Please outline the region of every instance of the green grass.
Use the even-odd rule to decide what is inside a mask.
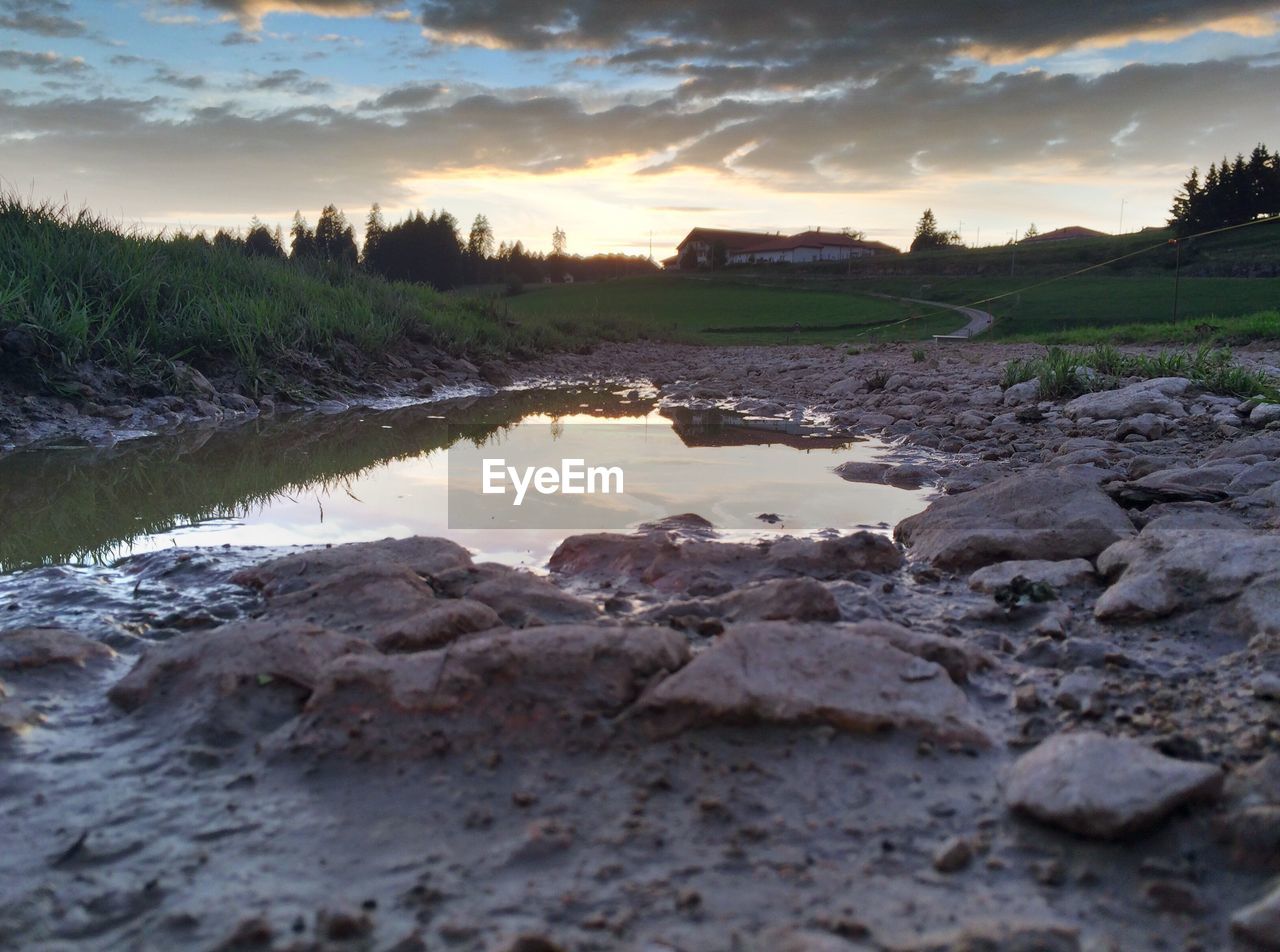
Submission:
[[[313,356],[343,360],[353,353],[377,357],[408,336],[456,355],[475,357],[537,351],[580,344],[552,326],[513,326],[487,299],[457,300],[421,286],[390,282],[336,265],[303,266],[259,258],[183,236],[168,238],[130,233],[88,212],[74,214],[49,206],[34,206],[0,195],[0,334],[17,329],[35,345],[34,366],[50,385],[73,364],[90,358],[146,381],[163,380],[167,363],[181,357],[205,369],[236,369],[252,386],[279,366],[297,373]]]
[[[1025,289],[1029,282],[1006,278],[961,277],[893,278],[866,279],[860,286],[880,292],[957,304],[973,304],[994,314],[998,321],[987,337],[992,339],[1072,342],[1071,335],[1082,330],[1147,324],[1173,324],[1174,277],[1083,277],[1070,278],[1040,287]],[[1182,278],[1178,291],[1178,317],[1196,324],[1274,309],[1280,298],[1280,278]]]
[[[766,278],[737,279],[731,275],[663,275],[598,283],[544,286],[507,300],[512,317],[526,327],[549,326],[580,333],[608,327],[639,331],[691,342],[716,344],[869,341],[888,339],[919,339],[950,331],[965,323],[963,317],[950,313],[914,319],[929,309],[850,291],[771,285]]]
[[[1015,339],[1043,343],[1053,343],[1083,346],[1108,343],[1125,344],[1211,344],[1222,346],[1280,339],[1280,311],[1272,310],[1230,317],[1208,316],[1196,319],[1124,324],[1106,327],[1080,327],[1068,330],[1019,335]]]
[[[1010,361],[1005,367],[1002,382],[1005,388],[1027,381],[1038,380],[1040,399],[1063,399],[1091,391],[1114,388],[1130,378],[1149,379],[1172,376],[1186,377],[1209,392],[1247,399],[1256,396],[1280,403],[1280,381],[1265,373],[1238,365],[1229,350],[1204,345],[1193,351],[1160,353],[1149,355],[1123,353],[1107,343],[1086,350],[1051,347],[1040,357]]]

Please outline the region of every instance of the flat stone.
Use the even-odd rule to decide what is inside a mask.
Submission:
[[[786,537],[759,544],[677,539],[668,533],[643,532],[631,534],[599,533],[572,536],[564,540],[548,560],[553,574],[588,581],[646,585],[665,592],[686,592],[698,584],[713,580],[723,585],[722,591],[756,580],[800,576],[826,580],[844,579],[860,572],[888,572],[902,565],[902,554],[888,538],[877,533],[859,532],[833,539],[798,539]]]
[[[52,627],[29,627],[0,632],[0,670],[13,670],[46,667],[52,665],[70,665],[82,669],[91,663],[111,660],[117,655],[111,648],[70,629]]]
[[[1042,582],[1056,589],[1089,584],[1097,580],[1092,563],[1085,559],[1070,559],[1062,561],[1030,560],[1015,560],[997,563],[980,568],[969,577],[968,584],[971,590],[988,593],[1009,585],[1015,577],[1021,576],[1031,582]]]
[[[434,580],[436,587],[443,593],[455,598],[463,598],[488,607],[505,624],[517,628],[595,620],[600,615],[595,605],[564,591],[548,580],[524,571],[493,563],[485,563],[478,565],[461,567],[438,574]]]
[[[990,740],[964,696],[940,666],[899,650],[864,625],[836,626],[756,623],[734,626],[681,670],[657,685],[639,705],[667,729],[681,730],[707,724],[765,722],[792,724],[829,724],[853,734],[900,728],[942,741],[988,745]]]
[[[1224,529],[1154,529],[1148,526],[1138,537],[1116,543],[1097,558],[1098,571],[1115,580],[1095,604],[1095,617],[1105,620],[1131,620],[1157,618],[1199,606],[1233,599],[1267,577],[1280,577],[1280,548],[1274,534]]]
[[[768,621],[783,620],[831,622],[840,620],[840,611],[835,599],[825,585],[811,578],[790,578],[770,580],[735,590],[715,600],[713,611],[718,615],[732,621]]]
[[[1134,534],[1134,528],[1122,509],[1093,484],[1050,472],[1035,472],[1002,479],[958,496],[937,500],[921,513],[899,522],[894,535],[911,548],[912,554],[947,570],[965,570],[1010,560],[1058,560],[1093,557],[1113,543]]]
[[[1149,831],[1182,804],[1215,798],[1222,788],[1223,774],[1215,765],[1178,760],[1161,754],[1135,739],[1110,737],[1094,732],[1056,734],[1017,760],[1005,779],[1004,790],[1007,806],[1046,823],[1088,837],[1112,839]]]
[[[471,565],[471,557],[464,548],[446,539],[416,536],[402,539],[388,539],[375,542],[347,544],[321,548],[311,548],[237,572],[230,578],[233,582],[262,590],[268,596],[282,594],[311,586],[320,579],[353,568],[369,568],[375,565],[388,565],[406,568],[426,578],[451,569]]]
[[[464,634],[503,625],[494,609],[473,600],[439,599],[417,573],[400,565],[376,562],[368,566],[342,569],[322,577],[308,588],[269,598],[268,616],[277,622],[296,621],[366,639],[383,650],[410,651],[438,647]]]
[[[301,718],[282,745],[290,749],[343,752],[349,755],[422,754],[463,739],[504,744],[561,745],[598,732],[607,720],[624,712],[656,678],[680,668],[690,657],[686,640],[670,628],[643,626],[550,625],[524,630],[478,634],[439,650],[396,656],[372,654],[344,656],[328,665]]]
[[[1074,399],[1065,405],[1064,413],[1073,419],[1086,418],[1098,420],[1124,420],[1144,414],[1153,414],[1179,418],[1187,416],[1185,406],[1176,398],[1188,389],[1190,382],[1184,378],[1156,378],[1118,389],[1088,393]]]
[[[1249,413],[1249,423],[1256,427],[1264,427],[1275,422],[1280,422],[1280,404],[1260,403]]]

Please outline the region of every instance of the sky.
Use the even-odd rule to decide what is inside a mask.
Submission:
[[[252,217],[286,226],[298,209],[313,222],[322,206],[334,202],[358,227],[375,201],[392,221],[415,209],[449,209],[466,229],[476,214],[487,215],[498,238],[547,251],[556,225],[566,230],[570,253],[621,252],[667,256],[691,226],[777,231],[851,228],[904,248],[924,207],[969,244],[1001,244],[1033,223],[1041,230],[1076,224],[1111,232],[1161,224],[1187,170],[1265,143],[1280,147],[1280,1],[1188,0],[1065,3],[1060,0],[630,0],[0,0],[0,185],[23,196],[85,206],[133,228],[244,228]]]

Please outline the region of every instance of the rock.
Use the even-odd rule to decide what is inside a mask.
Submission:
[[[1258,457],[1273,460],[1280,460],[1280,435],[1268,432],[1253,435],[1240,439],[1233,440],[1209,452],[1205,459],[1209,460],[1238,459],[1249,457]]]
[[[1001,402],[1006,406],[1015,406],[1038,401],[1040,392],[1040,384],[1038,378],[1013,385],[1005,390]]]
[[[505,623],[516,628],[594,620],[600,615],[597,608],[591,603],[565,592],[549,581],[526,572],[493,563],[484,563],[479,565],[462,567],[442,573],[434,579],[438,588],[453,597],[462,597],[489,607]]]
[[[874,462],[852,461],[838,465],[833,471],[843,479],[853,482],[883,484],[886,476],[892,468],[889,464]]]
[[[169,365],[174,379],[176,392],[190,394],[210,401],[217,398],[217,390],[202,373],[182,360],[172,360]]]
[[[1256,427],[1265,427],[1274,422],[1280,422],[1280,404],[1266,403],[1259,403],[1250,413],[1248,419],[1250,424]]]
[[[856,630],[862,635],[879,638],[907,653],[937,664],[946,670],[949,677],[957,684],[966,684],[973,674],[995,667],[992,658],[979,648],[959,639],[953,639],[932,633],[922,632],[889,622],[870,620],[859,624]]]
[[[366,639],[383,651],[418,651],[441,646],[464,634],[501,626],[503,621],[491,607],[469,599],[439,599],[417,573],[402,566],[376,562],[366,567],[346,568],[325,576],[309,587],[270,598],[267,615],[276,622],[292,620]]]
[[[629,626],[551,625],[516,632],[506,631],[472,636],[440,650],[397,656],[371,654],[344,656],[325,668],[324,675],[287,742],[287,747],[361,755],[422,754],[459,740],[558,746],[584,736],[590,728],[622,713],[655,678],[682,667],[690,654],[685,638],[668,628]]]
[[[823,580],[846,578],[861,571],[886,572],[901,566],[901,554],[889,539],[876,533],[860,532],[834,539],[797,539],[786,537],[757,544],[716,542],[696,539],[680,541],[661,531],[630,534],[599,533],[571,536],[563,541],[548,561],[553,573],[589,581],[646,585],[665,592],[688,592],[701,583],[716,581],[724,591],[749,581],[802,575]]]
[[[1138,537],[1112,545],[1097,560],[1099,572],[1116,580],[1095,603],[1095,617],[1105,620],[1128,620],[1158,618],[1201,605],[1229,600],[1269,578],[1280,578],[1280,550],[1274,535],[1223,529],[1154,529],[1148,526]],[[1254,628],[1265,627],[1270,612],[1263,588],[1243,608],[1246,613],[1252,611]]]
[[[923,512],[899,523],[894,535],[911,548],[912,554],[941,568],[954,570],[973,569],[996,562],[1021,559],[1056,560],[1093,557],[1116,541],[1134,534],[1133,526],[1121,508],[1091,484],[1048,472],[1033,472],[996,481],[959,496],[938,499]]]
[[[223,407],[235,412],[256,416],[259,412],[257,403],[249,398],[237,393],[228,392],[220,395],[219,399]]]
[[[1260,948],[1270,950],[1280,950],[1280,888],[1276,888],[1255,902],[1236,911],[1231,917],[1231,930],[1234,935],[1253,943]]]
[[[221,741],[267,733],[297,715],[319,681],[328,662],[347,654],[376,653],[367,641],[305,624],[256,620],[229,624],[210,632],[193,632],[147,648],[133,668],[107,692],[111,701],[126,711],[158,712]]]
[[[1219,501],[1229,496],[1227,487],[1245,468],[1239,464],[1225,463],[1194,468],[1181,467],[1155,472],[1117,487],[1112,493],[1113,497],[1127,505],[1146,506],[1156,502]]]
[[[725,619],[738,622],[782,620],[832,622],[840,620],[840,611],[832,594],[822,583],[810,578],[772,580],[732,591],[715,601],[714,612]]]
[[[886,943],[884,947],[888,952],[1080,952],[1079,932],[1076,927],[1052,921],[1044,922],[1029,920],[975,920],[959,927],[914,938]]]
[[[1252,694],[1261,700],[1280,701],[1280,675],[1270,672],[1265,672],[1253,680],[1251,687]]]
[[[1152,413],[1143,413],[1136,416],[1123,420],[1113,433],[1112,438],[1117,441],[1122,441],[1131,436],[1139,436],[1148,441],[1160,439],[1164,435],[1170,421],[1165,417]]]
[[[368,568],[374,565],[389,565],[407,568],[424,577],[430,577],[454,568],[471,565],[471,557],[464,548],[446,539],[417,536],[406,538],[308,549],[237,572],[230,578],[233,582],[262,590],[268,596],[300,590],[314,584],[319,579],[353,568]]]
[[[1106,696],[1101,677],[1095,673],[1086,671],[1078,671],[1067,675],[1060,680],[1055,700],[1058,706],[1067,710],[1074,711],[1086,717],[1100,718],[1106,711]]]
[[[1070,559],[1065,561],[1019,560],[994,563],[975,571],[968,579],[969,588],[975,591],[990,593],[1009,586],[1015,577],[1024,577],[1028,582],[1045,584],[1056,590],[1095,582],[1096,577],[1092,563],[1085,559]]]
[[[854,734],[901,727],[938,740],[987,745],[990,741],[964,697],[940,666],[898,650],[863,625],[833,626],[757,623],[733,626],[707,650],[647,694],[640,706],[668,729],[680,730],[705,724],[760,721],[801,724],[827,723]]]
[[[1155,378],[1119,389],[1087,393],[1065,404],[1064,413],[1072,419],[1088,418],[1098,420],[1110,419],[1124,420],[1146,414],[1153,414],[1179,418],[1185,417],[1187,413],[1181,402],[1174,398],[1187,390],[1191,382],[1184,378]]]
[[[972,859],[973,853],[972,847],[966,838],[956,836],[945,840],[934,852],[932,858],[933,868],[939,872],[948,873],[956,872],[968,866]]]
[[[117,656],[111,648],[69,629],[30,627],[0,632],[0,670],[11,670],[35,668],[66,664],[81,668],[92,662],[107,661]]]
[[[1056,734],[1014,762],[1003,784],[1007,806],[1049,824],[1090,838],[1113,839],[1149,831],[1180,805],[1216,797],[1223,786],[1223,774],[1215,765],[1183,761],[1162,755],[1138,741],[1127,738],[1113,738],[1094,732]]]

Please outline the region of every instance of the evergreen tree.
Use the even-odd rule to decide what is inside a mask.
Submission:
[[[300,211],[296,211],[291,229],[291,260],[297,261],[310,260],[316,257],[316,247],[315,234],[301,215]]]
[[[375,202],[372,206],[366,220],[364,240],[361,257],[364,267],[371,272],[378,274],[382,273],[383,263],[381,255],[382,245],[386,230],[379,204]]]
[[[911,252],[935,250],[959,244],[959,236],[953,232],[940,230],[935,216],[931,208],[927,208],[922,215],[916,227],[915,235],[910,248]]]
[[[343,213],[330,203],[323,209],[314,234],[315,255],[321,260],[354,266],[358,258],[353,229],[348,223]]]

